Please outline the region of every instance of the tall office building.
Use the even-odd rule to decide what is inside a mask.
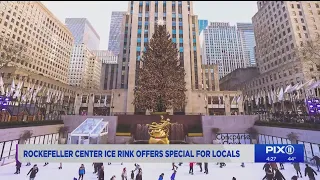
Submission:
[[[128,14],[126,15],[123,30],[124,34],[121,38],[121,50],[119,59],[118,76],[117,84],[119,88],[127,89],[127,93],[126,112],[134,112],[135,109],[132,103],[134,99],[134,95],[133,91],[135,87],[136,79],[139,72],[140,63],[140,59],[151,37],[154,32],[154,28],[159,19],[165,22],[167,29],[171,36],[173,42],[177,43],[177,47],[179,51],[179,57],[184,66],[186,74],[185,78],[187,91],[186,93],[187,97],[191,97],[191,90],[201,88],[201,71],[200,50],[198,34],[198,19],[196,15],[193,15],[193,10],[192,1],[130,1],[128,5]],[[189,98],[185,110],[187,112],[192,112],[192,107],[191,98]]]
[[[256,65],[255,58],[255,52],[254,48],[256,44],[255,45],[254,28],[252,23],[237,23],[237,28],[240,32],[243,39],[243,43],[245,55],[249,59],[248,64],[249,62],[248,66],[254,66]]]
[[[111,17],[110,29],[109,34],[108,50],[112,52],[116,55],[118,55],[120,51],[120,41],[122,35],[123,37],[123,34],[121,34],[122,24],[123,26],[123,21],[127,12],[125,11],[113,11]]]
[[[199,34],[200,35],[203,30],[208,26],[208,20],[198,20]]]
[[[113,53],[113,52],[105,50],[99,50],[97,51],[93,51],[97,58],[101,60],[102,64],[101,73],[101,81],[100,83],[101,89],[108,90],[116,89],[117,76],[118,68],[118,56]]]
[[[282,87],[283,88],[290,84],[295,84],[301,82],[305,82],[313,78],[320,79],[320,67],[313,63],[302,62],[296,55],[296,48],[301,47],[305,41],[315,39],[320,33],[320,5],[319,1],[258,1],[258,11],[252,19],[254,27],[256,44],[256,61],[260,72],[260,76],[255,78],[244,86],[245,94],[255,95],[259,92],[263,91],[277,90]]]
[[[28,48],[27,53],[32,61],[27,61],[22,63],[16,64],[19,68],[12,67],[8,68],[2,68],[1,70],[3,74],[12,80],[13,77],[15,80],[19,79],[28,83],[35,83],[56,89],[60,89],[66,92],[69,88],[67,85],[67,78],[69,67],[70,58],[73,40],[72,34],[65,25],[56,18],[41,2],[35,1],[0,1],[0,36],[8,37],[9,38],[17,43],[23,44]],[[0,49],[1,52],[4,49]]]
[[[217,22],[210,22],[209,26],[203,30],[202,53],[202,60],[203,64],[218,64],[219,78],[221,78],[236,69],[241,68],[247,67],[248,62],[248,58],[246,58],[244,51],[243,39],[239,30],[237,30],[236,26],[230,26],[229,23]]]
[[[74,38],[74,44],[77,45],[85,44],[89,49],[90,50],[97,50],[99,49],[100,39],[99,35],[97,33],[90,23],[86,18],[66,18],[65,21],[65,23],[69,30],[71,31]]]

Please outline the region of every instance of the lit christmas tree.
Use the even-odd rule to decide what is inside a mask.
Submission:
[[[146,48],[146,52],[144,52],[141,60],[143,65],[139,70],[137,82],[134,92],[134,96],[135,98],[133,103],[139,110],[153,110],[153,112],[164,112],[168,109],[172,108],[178,110],[183,110],[186,103],[186,97],[185,93],[186,91],[185,72],[183,67],[180,63],[178,56],[178,51],[176,47],[176,43],[173,43],[169,33],[167,32],[165,27],[162,22],[158,22],[155,28],[155,32],[150,40],[149,44]]]

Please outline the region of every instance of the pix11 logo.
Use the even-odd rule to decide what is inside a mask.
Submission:
[[[277,154],[285,154],[290,155],[294,154],[295,150],[295,148],[291,145],[286,145],[284,146],[266,146],[266,154],[270,153]]]

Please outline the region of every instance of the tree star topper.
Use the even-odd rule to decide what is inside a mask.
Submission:
[[[157,22],[158,25],[164,25],[166,23],[161,19],[160,18]]]

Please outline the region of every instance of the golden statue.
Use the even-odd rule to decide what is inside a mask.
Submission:
[[[151,124],[147,124],[147,125],[149,129],[148,134],[149,132],[150,137],[149,142],[149,144],[169,144],[169,142],[168,138],[170,130],[170,126],[172,123],[171,124],[170,119],[164,120],[164,118],[162,115],[161,118],[160,123],[152,122]]]

